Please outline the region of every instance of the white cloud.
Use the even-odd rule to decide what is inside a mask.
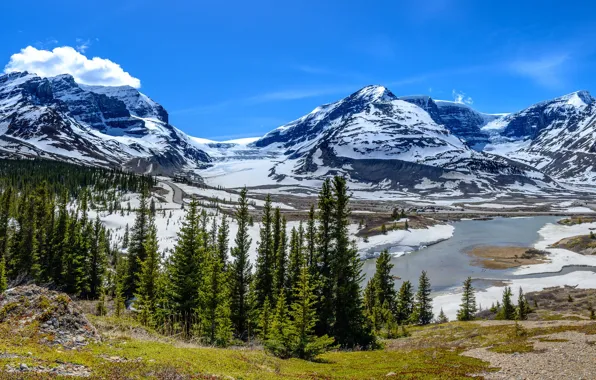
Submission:
[[[472,105],[473,103],[473,99],[469,96],[465,96],[467,95],[463,92],[453,89],[452,91],[452,95],[455,103]]]
[[[73,76],[76,82],[83,84],[94,85],[115,86],[128,85],[135,88],[141,88],[141,81],[123,70],[120,65],[104,58],[94,57],[90,59],[73,48],[69,46],[57,47],[51,51],[47,50],[40,50],[29,45],[18,53],[12,55],[9,62],[4,69],[5,73],[17,71],[27,71],[43,77],[50,77],[62,74],[69,74]]]
[[[528,77],[532,79],[539,84],[546,87],[557,87],[561,85],[563,80],[564,74],[569,62],[570,54],[559,54],[555,55],[544,56],[536,59],[530,59],[514,61],[510,65],[510,69],[517,74]]]

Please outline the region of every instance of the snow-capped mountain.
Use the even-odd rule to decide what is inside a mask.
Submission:
[[[170,124],[167,111],[163,107],[132,87],[87,86],[76,83],[70,75],[42,78],[34,74],[17,72],[0,76],[0,155],[12,157],[43,157],[92,165],[117,166],[138,172],[169,175],[182,172],[198,174],[208,182],[213,179],[232,176],[238,185],[303,184],[314,183],[332,174],[344,174],[353,182],[368,188],[387,188],[425,192],[478,193],[503,189],[553,189],[559,186],[556,180],[596,183],[596,133],[596,103],[589,93],[582,91],[537,104],[514,114],[493,115],[481,113],[464,104],[432,99],[428,96],[397,97],[384,86],[368,86],[339,101],[318,107],[309,114],[278,128],[257,139],[217,142],[188,136]]]
[[[560,180],[579,183],[596,182],[596,100],[586,91],[578,91],[555,99],[538,103],[520,111],[495,120],[484,126],[482,130],[490,134],[490,143],[485,149],[531,165]]]
[[[121,166],[137,172],[148,172],[156,174],[171,174],[175,172],[197,168],[210,161],[210,157],[198,148],[189,137],[169,124],[166,109],[131,87],[114,87],[86,86],[77,84],[69,74],[45,79],[26,72],[18,72],[0,76],[0,153],[6,156],[36,156],[103,166]]]
[[[281,157],[273,167],[270,175],[281,181],[291,178],[295,180],[320,179],[332,174],[344,174],[353,181],[395,189],[446,191],[453,193],[475,193],[494,190],[498,188],[531,186],[550,187],[557,185],[550,178],[527,165],[511,161],[505,158],[474,151],[442,123],[442,114],[446,116],[455,130],[461,130],[472,123],[455,122],[456,117],[451,105],[438,106],[428,97],[400,99],[383,86],[368,86],[342,100],[316,108],[310,114],[274,130],[255,142],[255,146],[267,151],[279,151]],[[470,111],[466,114],[481,117]]]
[[[489,134],[481,129],[488,123],[501,117],[502,115],[485,114],[472,109],[469,105],[465,104],[442,100],[435,100],[428,96],[408,96],[400,97],[399,99],[415,104],[427,111],[433,120],[438,124],[442,124],[453,134],[457,136],[465,142],[470,147],[481,152],[484,147],[489,141]]]

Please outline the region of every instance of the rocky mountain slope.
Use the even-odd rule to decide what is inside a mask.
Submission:
[[[550,188],[557,186],[555,182],[530,166],[501,157],[475,151],[449,130],[448,125],[456,131],[468,130],[470,135],[487,135],[480,132],[480,126],[492,117],[484,118],[475,111],[464,109],[467,114],[482,120],[468,121],[458,115],[463,112],[455,105],[437,105],[429,98],[423,97],[400,99],[383,86],[368,86],[340,101],[319,107],[306,116],[274,130],[255,142],[254,146],[270,151],[279,151],[284,159],[272,168],[271,175],[282,181],[288,177],[301,180],[310,179],[321,179],[332,174],[344,174],[354,181],[364,183],[376,188],[387,188],[423,192],[442,192],[454,194],[486,192],[502,188],[519,189],[525,186],[531,187]],[[443,115],[449,122],[442,122]]]
[[[564,181],[582,183],[596,183],[596,101],[587,91],[579,91],[551,100],[538,103],[521,111],[503,117],[486,124],[481,130],[489,133],[491,142],[485,149],[507,156],[535,167],[554,177]]]
[[[156,174],[171,174],[177,171],[196,168],[210,161],[209,156],[197,148],[189,137],[169,124],[167,112],[161,106],[131,87],[111,87],[85,86],[77,84],[69,74],[50,78],[43,78],[24,72],[0,76],[0,153],[5,156],[35,156],[103,166],[121,166],[137,172],[150,172]]]
[[[43,157],[94,165],[123,167],[138,172],[168,175],[180,173],[195,173],[207,179],[233,175],[235,180],[251,186],[267,184],[316,184],[330,174],[342,174],[365,187],[424,192],[479,193],[504,189],[515,191],[558,189],[557,181],[580,182],[596,182],[595,126],[596,103],[589,93],[582,91],[537,104],[519,112],[507,115],[483,114],[464,104],[433,99],[428,96],[398,97],[383,86],[368,86],[339,101],[318,107],[309,114],[276,129],[257,139],[219,142],[190,137],[171,125],[167,112],[163,107],[132,87],[87,86],[76,83],[69,74],[46,79],[25,72],[0,75],[0,156]]]

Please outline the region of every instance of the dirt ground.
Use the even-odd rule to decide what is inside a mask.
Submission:
[[[527,247],[507,246],[478,246],[466,252],[474,258],[472,262],[473,265],[489,269],[505,269],[517,267],[524,265],[530,265],[543,263],[547,260],[541,252]]]

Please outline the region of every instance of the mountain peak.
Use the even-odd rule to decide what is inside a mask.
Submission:
[[[384,101],[389,101],[397,99],[397,98],[390,90],[383,86],[379,85],[369,85],[364,87],[358,91],[349,96],[348,98],[353,100],[357,99],[369,102]]]

